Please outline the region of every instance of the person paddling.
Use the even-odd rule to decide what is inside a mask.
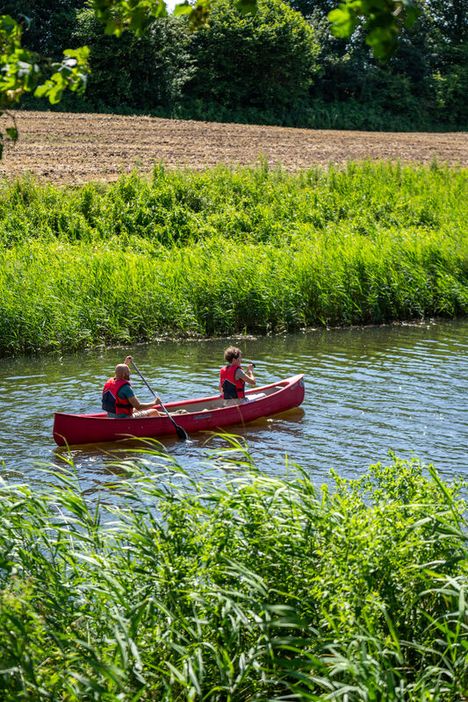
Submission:
[[[220,381],[219,386],[220,392],[225,400],[245,401],[245,384],[247,383],[252,386],[256,386],[256,381],[253,371],[253,363],[248,364],[246,372],[241,368],[242,357],[241,350],[233,345],[225,349],[224,356],[226,363],[220,370]]]
[[[102,408],[106,411],[109,418],[136,418],[156,416],[161,416],[165,415],[154,406],[160,403],[160,398],[156,397],[154,401],[150,403],[141,403],[136,396],[133,391],[130,384],[130,372],[129,365],[133,360],[131,356],[127,356],[124,363],[116,365],[114,377],[109,379],[104,386],[102,394]]]

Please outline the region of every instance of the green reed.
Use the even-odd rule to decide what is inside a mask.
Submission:
[[[453,317],[468,310],[467,277],[468,268],[466,175],[463,170],[367,164],[290,174],[261,165],[254,169],[167,172],[160,166],[147,181],[133,173],[108,186],[91,184],[78,188],[59,189],[29,180],[3,182],[0,197],[0,244],[4,258],[0,276],[0,354],[55,348],[70,350],[97,343],[147,341],[159,335],[222,334],[292,330],[305,326],[374,323],[436,315]]]
[[[374,465],[360,479],[346,480],[333,473],[334,486],[316,488],[307,475],[294,468],[284,480],[257,472],[248,455],[237,466],[230,456],[228,474],[194,483],[161,455],[166,474],[125,463],[134,475],[114,486],[119,498],[111,507],[85,496],[72,470],[55,473],[54,484],[39,492],[26,486],[0,485],[0,625],[0,696],[7,702],[19,700],[213,700],[237,702],[244,700],[461,700],[468,687],[468,576],[465,508],[457,486],[445,483],[434,469],[394,458],[389,466]]]

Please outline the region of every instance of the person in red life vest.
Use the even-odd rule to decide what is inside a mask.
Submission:
[[[128,356],[123,364],[118,364],[115,368],[115,375],[106,382],[103,389],[102,398],[102,408],[106,411],[109,418],[135,418],[164,415],[164,413],[158,410],[154,405],[161,403],[159,398],[150,403],[141,403],[135,395],[130,384],[130,370],[128,364],[132,362],[132,357]]]
[[[219,387],[221,395],[225,400],[232,401],[245,401],[245,384],[247,383],[252,386],[256,386],[256,381],[253,371],[253,363],[248,364],[246,372],[241,367],[242,358],[241,349],[231,346],[225,349],[224,358],[227,364],[220,369],[220,382]]]

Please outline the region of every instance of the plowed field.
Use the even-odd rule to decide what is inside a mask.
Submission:
[[[385,160],[428,164],[434,160],[455,165],[468,166],[468,135],[461,133],[387,133],[315,130],[171,120],[144,117],[36,112],[16,112],[21,140],[14,146],[8,145],[0,166],[0,175],[13,176],[29,172],[44,180],[60,183],[81,183],[91,180],[114,181],[121,173],[136,169],[143,173],[150,171],[155,163],[162,162],[169,168],[182,167],[201,169],[221,163],[235,165],[255,164],[262,157],[272,165],[281,164],[288,170],[297,170],[319,164],[342,164],[348,161],[385,159]],[[7,119],[3,116],[2,124],[7,127]]]

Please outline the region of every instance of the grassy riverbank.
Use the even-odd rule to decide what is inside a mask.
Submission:
[[[377,323],[435,315],[451,317],[468,312],[467,171],[440,167],[405,167],[377,164],[349,165],[345,170],[317,169],[293,175],[261,164],[255,169],[166,172],[159,166],[149,181],[132,174],[113,184],[60,189],[28,180],[2,183],[0,193],[0,244],[3,262],[0,272],[0,354],[56,349],[71,350],[103,343],[125,343],[149,340],[160,335],[208,335],[293,330],[304,326]]]
[[[195,485],[179,474],[144,473],[117,484],[119,506],[92,505],[70,473],[57,488],[48,487],[43,494],[28,487],[0,486],[0,537],[2,557],[0,572],[0,691],[5,702],[21,699],[48,700],[204,700],[230,702],[246,700],[406,700],[461,700],[468,690],[468,616],[466,519],[457,488],[442,481],[435,471],[428,473],[416,462],[395,461],[387,467],[375,465],[362,478],[350,481],[335,476],[335,488],[316,489],[306,476],[294,471],[286,481],[243,470]]]

